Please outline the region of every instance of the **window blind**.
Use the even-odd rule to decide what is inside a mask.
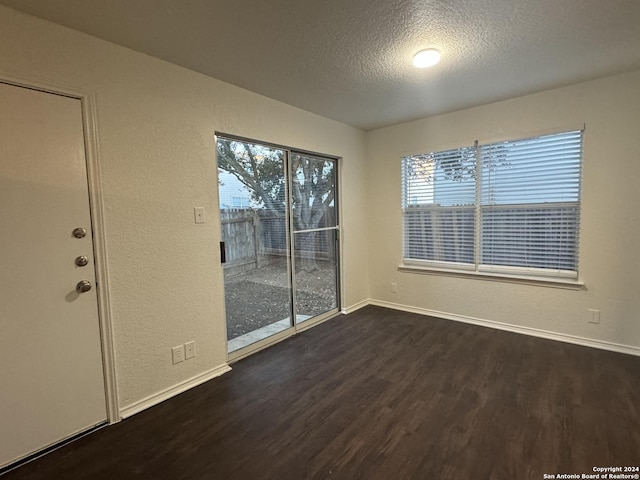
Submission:
[[[435,267],[474,269],[478,271],[569,277],[577,278],[579,241],[581,169],[583,132],[579,130],[569,132],[494,143],[406,157],[402,158],[402,188],[404,261],[408,264],[423,263]]]
[[[521,140],[489,144],[480,147],[482,173],[479,185],[481,193],[481,270],[501,270],[495,266],[518,267],[531,270],[542,269],[548,273],[571,276],[577,271],[579,236],[581,160],[582,154],[582,131],[574,131]]]
[[[403,201],[404,223],[404,245],[405,259],[467,265],[474,265],[475,211],[475,179],[476,165],[475,150],[472,146],[458,149],[403,158]]]

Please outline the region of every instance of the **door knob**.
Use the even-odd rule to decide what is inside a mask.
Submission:
[[[83,293],[87,292],[91,290],[92,286],[91,282],[90,282],[86,280],[82,280],[76,284],[76,291],[79,293]]]

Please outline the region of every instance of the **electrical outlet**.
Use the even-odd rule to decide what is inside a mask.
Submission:
[[[391,293],[397,293],[397,283],[393,282],[390,285]]]
[[[196,346],[195,341],[191,341],[189,342],[184,344],[185,350],[185,359],[189,359],[195,357],[196,355]]]
[[[588,318],[587,322],[589,323],[596,324],[600,324],[600,310],[596,309],[588,309]]]
[[[185,346],[181,345],[172,348],[172,358],[173,364],[175,364],[180,363],[184,361],[184,347]]]

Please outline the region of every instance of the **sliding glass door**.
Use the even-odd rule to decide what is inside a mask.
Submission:
[[[228,347],[229,352],[236,351],[284,331],[292,327],[291,270],[288,224],[289,220],[289,207],[287,199],[286,166],[287,153],[283,150],[249,142],[218,138],[217,143],[218,156],[220,212],[224,262],[224,281]]]
[[[220,211],[228,346],[229,353],[251,350],[295,332],[303,322],[305,327],[337,312],[339,303],[338,273],[337,160],[219,135],[217,142]]]
[[[294,294],[296,310],[295,322],[300,323],[338,308],[338,260],[337,253],[338,227],[336,211],[336,160],[312,155],[292,152],[291,157],[291,185],[294,264],[295,268],[294,283]]]

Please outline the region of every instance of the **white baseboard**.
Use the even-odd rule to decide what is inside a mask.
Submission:
[[[348,307],[344,307],[341,311],[342,314],[348,314],[360,309],[370,304],[371,304],[372,300],[370,299],[366,299],[364,300],[359,302],[355,304]]]
[[[120,414],[122,419],[129,417],[183,392],[221,375],[231,370],[231,367],[225,363],[215,368],[202,373],[162,391],[159,392],[120,409]]]
[[[640,347],[620,344],[549,331],[499,322],[495,321],[437,311],[423,308],[410,306],[383,301],[370,299],[369,304],[403,311],[425,315],[471,324],[522,334],[568,343],[621,353],[640,356]]]

